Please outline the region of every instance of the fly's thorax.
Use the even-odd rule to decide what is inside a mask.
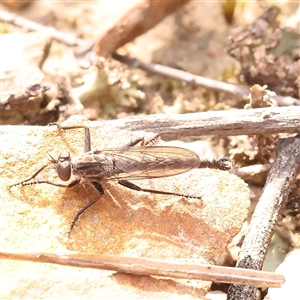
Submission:
[[[73,160],[72,169],[74,175],[78,175],[84,177],[97,177],[101,178],[110,176],[113,172],[115,168],[114,164],[114,160],[112,156],[106,153],[102,152],[97,152],[97,154],[92,152],[88,152]]]

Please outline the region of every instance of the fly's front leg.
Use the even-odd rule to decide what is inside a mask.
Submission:
[[[85,152],[90,152],[91,150],[91,145],[90,132],[89,128],[83,125],[66,126],[62,126],[61,124],[54,122],[53,123],[49,123],[48,126],[53,126],[53,125],[57,126],[60,130],[80,129],[84,128],[85,130],[84,151]]]
[[[36,180],[35,182],[31,182],[31,184],[29,181],[34,179],[41,171],[45,169],[48,165],[47,164],[43,166],[31,176],[28,178],[24,180],[23,180],[20,182],[10,185],[9,184],[9,188],[14,187],[12,186],[23,185],[21,186],[35,184]]]
[[[38,174],[48,166],[49,165],[44,165],[36,172],[33,175],[26,179],[20,182],[10,185],[9,184],[9,188],[20,185],[25,186],[29,185],[42,184],[47,184],[52,185],[57,187],[70,188],[74,186],[80,182],[80,180],[81,179],[77,178],[68,184],[61,184],[55,183],[45,180],[34,180]]]
[[[76,185],[80,182],[80,179],[76,179],[68,184],[61,184],[55,183],[45,180],[37,180],[30,182],[29,180],[35,179],[32,176],[28,179],[24,180],[20,182],[9,186],[9,188],[13,187],[14,186],[20,185],[25,186],[30,185],[43,184],[47,184],[52,185],[57,187],[66,188],[70,188]]]
[[[72,223],[71,224],[70,228],[68,232],[68,236],[70,237],[71,232],[75,224],[81,215],[90,207],[94,204],[101,198],[104,193],[104,191],[100,183],[95,181],[92,181],[91,183],[99,193],[99,196],[98,196],[91,201],[78,211],[73,219]]]
[[[56,122],[51,122],[53,123],[49,123],[48,126],[56,126],[60,129],[62,130],[77,129],[87,128],[87,126],[83,125],[79,125],[65,126],[60,124]]]

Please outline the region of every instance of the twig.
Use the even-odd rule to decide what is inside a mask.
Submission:
[[[274,98],[277,102],[278,106],[288,106],[292,105],[296,106],[300,106],[300,100],[292,97],[286,96],[286,97],[278,95],[276,96],[271,97]]]
[[[251,221],[249,231],[245,238],[241,251],[237,267],[260,270],[262,266],[275,226],[279,216],[279,212],[282,206],[287,199],[292,186],[300,169],[300,137],[299,133],[296,137],[283,139],[279,140],[277,148],[277,156],[275,161],[271,168],[264,188],[260,199],[257,205]],[[228,299],[257,299],[257,288],[250,286],[231,286],[229,290]]]
[[[258,164],[256,165],[251,165],[243,167],[240,168],[236,170],[235,174],[240,177],[244,179],[259,174],[264,172],[268,172],[270,170],[271,164]]]
[[[247,182],[256,183],[261,183],[263,178],[264,179],[265,179],[270,169],[271,165],[271,164],[258,164],[254,165],[251,165],[239,168],[234,169],[229,173],[232,173],[236,175],[242,179]]]
[[[211,89],[230,93],[241,96],[242,98],[246,99],[249,93],[249,89],[246,87],[222,82],[199,76],[183,71],[161,65],[150,64],[144,63],[136,59],[131,58],[114,53],[111,55],[114,59],[137,68],[140,68],[148,72],[159,74],[187,83]],[[57,41],[73,47],[77,47],[74,51],[75,56],[82,65],[86,67],[91,63],[85,60],[94,59],[92,51],[93,46],[96,40],[96,38],[89,40],[85,40],[75,37],[74,35],[61,32],[52,27],[47,27],[37,23],[7,12],[0,12],[0,20],[13,25],[35,31],[42,32],[50,36]],[[294,105],[300,106],[300,100],[290,97],[284,97],[279,95],[272,97],[277,101],[279,106]]]
[[[191,0],[171,1],[161,1],[145,0],[143,1],[139,1],[135,3],[123,13],[122,17],[117,20],[106,30],[102,31],[96,41],[93,48],[96,54],[101,57],[109,57],[115,50],[136,38],[149,30],[162,21],[165,17],[174,12]]]
[[[225,92],[240,96],[246,100],[250,92],[249,88],[242,86],[227,83],[203,77],[196,75],[190,73],[165,66],[157,64],[145,63],[137,59],[113,53],[112,57],[116,60],[131,66],[135,68],[138,68],[150,73],[158,74],[189,84],[211,89],[222,92]],[[294,105],[300,106],[300,100],[290,97],[276,96],[272,96],[277,102],[279,106]]]
[[[34,31],[41,32],[49,36],[55,40],[63,43],[68,46],[72,47],[81,45],[83,43],[87,43],[82,39],[76,38],[76,36],[71,34],[61,32],[52,27],[45,26],[30,20],[20,17],[15,14],[9,13],[10,12],[1,11],[0,16],[0,20],[18,27]]]
[[[230,84],[207,78],[195,75],[188,72],[183,71],[165,66],[157,64],[145,63],[137,59],[126,56],[120,55],[116,53],[112,53],[112,58],[116,60],[131,66],[135,68],[138,68],[150,73],[159,74],[185,83],[202,87],[208,88],[219,91],[226,92],[241,96],[246,99],[249,93],[249,89],[246,87]]]
[[[225,136],[244,135],[269,134],[279,133],[283,132],[288,133],[300,133],[300,107],[270,107],[266,108],[243,110],[245,109],[237,110],[215,111],[186,114],[160,114],[144,116],[136,116],[117,120],[105,121],[105,125],[133,131],[138,130],[149,132],[155,132],[160,134],[166,140],[176,139],[184,137],[195,137],[213,135]],[[94,126],[99,126],[99,122],[93,122]]]
[[[24,260],[36,262],[50,263],[87,268],[93,268],[107,270],[111,270],[125,273],[154,276],[158,276],[178,278],[203,280],[206,281],[214,281],[222,283],[249,284],[260,287],[280,287],[285,281],[283,276],[274,273],[258,271],[201,264],[180,262],[168,262],[164,260],[160,260],[147,258],[127,257],[111,255],[76,253],[56,253],[11,251],[4,251],[0,250],[0,258],[19,260]]]

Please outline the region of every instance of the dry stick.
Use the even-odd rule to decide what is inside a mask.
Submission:
[[[18,27],[25,29],[44,33],[44,34],[49,36],[53,39],[57,41],[61,42],[68,46],[75,47],[73,46],[78,46],[85,42],[84,40],[78,38],[77,39],[75,35],[64,33],[60,31],[59,31],[53,27],[48,27],[27,19],[25,18],[20,17],[12,13],[1,11],[0,16],[0,20]]]
[[[269,134],[280,133],[300,133],[300,107],[274,107],[244,110],[245,109],[237,110],[215,111],[186,114],[160,114],[144,116],[134,116],[129,118],[107,121],[104,123],[93,122],[94,126],[98,126],[102,124],[109,126],[114,126],[120,129],[135,131],[139,130],[142,131],[159,133],[163,139],[168,140],[177,139],[181,137],[195,137],[213,135],[225,136],[244,135]]]
[[[249,93],[249,89],[246,87],[222,82],[206,78],[182,71],[161,65],[149,64],[144,63],[136,59],[131,58],[114,53],[112,55],[114,59],[137,68],[140,68],[148,72],[159,74],[187,83],[215,90],[231,93],[235,95],[239,95],[245,99],[246,99]],[[93,57],[88,55],[88,52],[91,52],[96,39],[96,38],[89,40],[85,40],[77,38],[73,35],[61,32],[52,27],[47,27],[18,16],[14,14],[2,11],[0,14],[0,20],[13,25],[35,31],[42,32],[50,36],[57,41],[73,47],[79,47],[75,50],[78,61],[82,60],[82,64],[89,65],[85,60],[84,57]],[[300,106],[300,100],[291,97],[275,96],[274,98],[280,106],[293,105]]]
[[[171,1],[159,1],[147,0],[145,1],[139,1],[135,3],[123,13],[122,17],[117,20],[106,30],[101,34],[100,34],[95,43],[93,48],[96,54],[101,57],[106,57],[111,55],[115,50],[148,31],[163,20],[167,16],[174,12],[191,0]]]
[[[253,182],[253,179],[255,179],[255,176],[265,173],[268,173],[271,167],[271,164],[258,164],[254,165],[251,165],[233,169],[229,172],[236,175],[245,181],[249,181]]]
[[[108,132],[113,128],[121,130],[134,131],[138,132],[137,134],[148,132],[157,133],[165,140],[171,140],[183,138],[188,138],[215,135],[223,137],[229,136],[242,135],[270,134],[281,133],[300,133],[300,107],[271,107],[267,108],[263,108],[244,110],[213,111],[187,114],[165,114],[134,116],[121,119],[89,122],[88,127],[105,127]]]
[[[241,96],[246,99],[249,94],[249,89],[246,87],[227,83],[195,75],[188,72],[157,64],[145,63],[137,59],[128,57],[129,56],[123,56],[116,53],[112,53],[112,58],[135,68],[138,68],[150,73],[159,74],[173,79],[178,80],[184,83],[194,85],[211,89],[224,92],[228,92],[237,95]]]
[[[0,258],[4,259],[23,260],[36,262],[51,263],[63,265],[116,271],[124,273],[153,276],[159,276],[186,279],[194,279],[208,281],[213,281],[222,283],[251,284],[260,287],[280,287],[285,281],[283,276],[274,273],[217,266],[192,263],[178,262],[136,257],[126,257],[114,255],[75,253],[68,252],[64,253],[27,252],[17,251],[4,251],[0,250]]]
[[[291,188],[300,170],[300,133],[296,137],[290,138],[280,139],[277,144],[277,156],[275,161],[271,168],[264,188],[260,199],[253,214],[248,232],[243,243],[237,267],[259,270],[261,269],[276,223],[279,217],[279,212],[282,206],[287,199]],[[258,292],[257,288],[250,286],[233,285],[229,287],[228,299],[257,299]]]
[[[250,92],[250,89],[246,87],[227,83],[207,78],[192,74],[188,72],[179,70],[162,65],[149,63],[145,63],[137,59],[113,53],[112,57],[116,60],[136,68],[138,68],[150,73],[158,74],[180,81],[184,83],[220,91],[221,92],[226,92],[241,96],[242,98],[246,100]],[[294,105],[300,106],[300,100],[292,97],[274,96],[273,97],[277,102],[279,106]]]

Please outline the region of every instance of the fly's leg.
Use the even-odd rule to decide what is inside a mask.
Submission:
[[[141,146],[151,146],[157,143],[157,142],[160,138],[160,137],[157,133],[155,136],[148,141],[146,141],[144,137],[140,138],[137,139],[127,144],[119,149],[118,152],[121,153],[126,151],[130,148],[135,146],[139,143],[141,143]],[[95,151],[95,153],[101,152],[99,151]]]
[[[146,139],[144,137],[141,142],[141,146],[155,146],[160,140],[160,136],[159,134],[155,134],[154,137],[147,141],[148,140],[144,140]]]
[[[195,198],[200,199],[203,197],[197,196],[192,196],[186,195],[179,193],[170,192],[144,188],[138,186],[129,181],[125,180],[122,180],[118,181],[119,184],[127,188],[137,191],[147,192],[157,194],[168,195],[179,196],[189,198]]]
[[[49,123],[48,126],[52,126],[54,125],[58,127],[61,130],[77,129],[84,128],[85,130],[84,153],[85,152],[90,152],[91,150],[91,145],[90,132],[89,128],[83,125],[65,126],[60,125],[59,123],[53,122],[54,123]],[[141,142],[141,146],[151,146],[156,145],[160,138],[159,134],[155,134],[155,136],[149,140],[147,142],[144,137],[140,138],[137,139],[132,142],[129,143],[119,149],[119,152],[122,152],[127,150],[127,149],[136,145]]]
[[[80,179],[77,179],[66,185],[64,184],[59,184],[55,183],[45,180],[40,180],[31,182],[27,182],[23,181],[13,185],[9,186],[10,188],[14,186],[20,185],[24,186],[28,185],[43,184],[47,184],[52,185],[57,187],[66,188],[70,188],[76,185],[80,182]]]
[[[59,187],[68,188],[70,188],[74,186],[80,182],[80,179],[76,179],[68,184],[67,185],[63,184],[59,184],[55,183],[45,180],[34,180],[38,174],[48,166],[49,165],[45,165],[43,166],[31,176],[28,178],[22,181],[8,186],[9,188],[20,185],[24,186],[28,185],[43,184],[47,184]]]
[[[56,122],[51,122],[53,123],[49,123],[48,126],[56,126],[60,129],[62,130],[75,129],[80,129],[87,128],[87,126],[83,125],[76,125],[68,126],[64,126]]]
[[[131,142],[130,142],[127,144],[123,146],[119,149],[119,152],[122,152],[128,150],[128,148],[134,147],[135,146],[139,143],[143,141],[143,138],[139,138],[135,140]]]
[[[20,185],[24,186],[25,185],[35,184],[38,182],[36,181],[30,183],[29,181],[33,180],[41,171],[45,169],[48,165],[47,164],[43,166],[31,176],[28,178],[20,182],[10,185],[9,184],[9,188],[13,187],[14,186]]]
[[[53,122],[54,123],[49,123],[48,126],[56,126],[61,130],[79,129],[80,129],[84,128],[85,130],[84,150],[84,152],[90,152],[91,150],[91,143],[90,132],[89,128],[83,125],[65,126],[60,125],[59,123]]]
[[[99,196],[98,196],[87,204],[76,213],[75,217],[74,217],[69,230],[68,233],[68,237],[70,237],[71,232],[80,216],[81,215],[89,208],[93,205],[101,198],[104,193],[104,191],[100,183],[95,181],[92,181],[91,183],[99,193]]]
[[[84,148],[84,152],[88,152],[91,151],[91,143],[90,132],[89,128],[85,127],[85,133]]]
[[[152,146],[156,144],[160,138],[159,134],[155,134],[151,139],[147,140],[144,137],[136,139],[135,141],[131,142],[124,146],[124,148],[129,148],[134,146],[138,144],[139,143],[141,143],[141,146]]]

